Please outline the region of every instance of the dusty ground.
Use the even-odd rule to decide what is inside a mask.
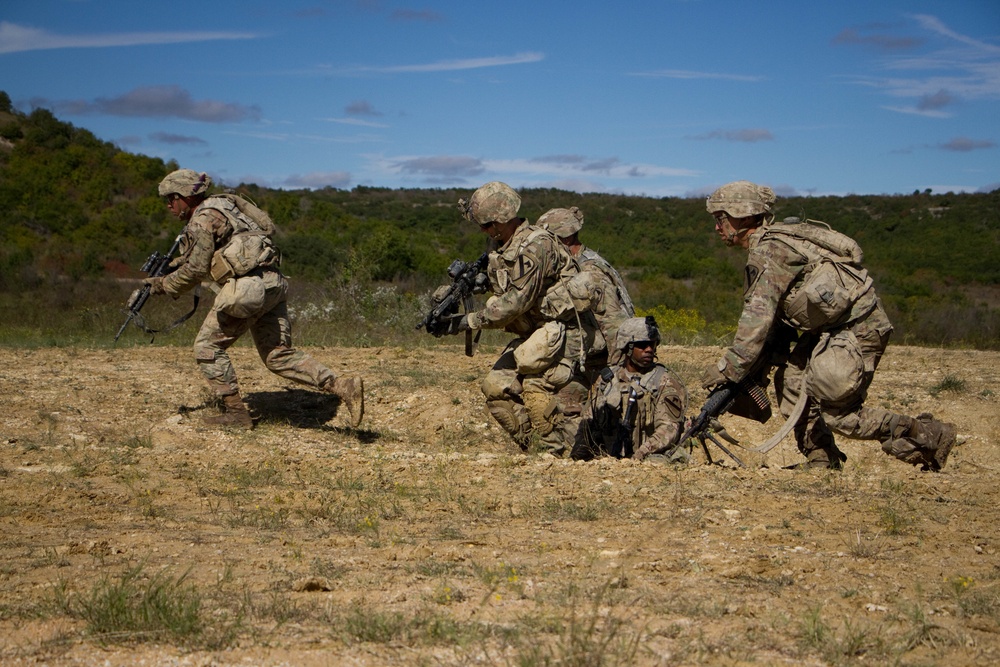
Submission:
[[[337,371],[351,369],[366,377],[369,409],[362,431],[341,427],[336,400],[290,386],[267,373],[248,347],[233,350],[249,404],[261,422],[251,435],[206,428],[199,416],[212,413],[187,348],[0,350],[0,662],[6,665],[377,665],[823,664],[988,665],[1000,663],[1000,428],[997,417],[1000,353],[889,347],[869,401],[914,415],[925,410],[957,424],[968,439],[941,474],[925,473],[886,457],[873,444],[842,442],[849,459],[843,473],[782,471],[800,458],[788,440],[747,470],[698,462],[681,467],[603,460],[583,464],[515,451],[486,414],[477,383],[497,353],[486,348],[469,360],[455,346],[427,349],[312,349]],[[695,380],[719,349],[668,347],[660,355],[689,382],[697,409],[704,397]],[[154,605],[150,598],[190,609],[190,625],[124,625],[116,619]],[[728,430],[750,446],[777,430],[778,419],[762,427],[729,416]]]

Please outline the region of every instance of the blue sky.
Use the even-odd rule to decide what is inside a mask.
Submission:
[[[698,196],[730,180],[747,179],[771,185],[779,194],[865,194],[991,190],[1000,187],[1000,2],[990,0],[821,2],[729,0],[444,2],[432,0],[228,1],[6,0],[0,6],[0,86],[23,112],[39,106],[130,151],[174,160],[232,186],[245,181],[278,188],[372,186],[473,188],[492,179],[527,187],[664,196]]]

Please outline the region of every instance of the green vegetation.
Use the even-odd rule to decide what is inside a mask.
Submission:
[[[118,279],[141,277],[137,269],[152,250],[165,251],[179,228],[157,197],[156,183],[178,164],[123,151],[39,108],[27,115],[0,104],[0,305],[9,315],[0,331],[0,344],[26,346],[108,343],[118,322],[118,311],[130,288]],[[484,247],[484,236],[459,216],[455,203],[470,190],[440,189],[401,190],[360,186],[350,190],[271,190],[252,184],[220,184],[243,193],[268,210],[279,226],[285,273],[293,278],[292,304],[300,343],[324,345],[414,344],[419,337],[413,331],[426,294],[445,279],[446,266],[454,259],[476,257]],[[954,344],[996,349],[1000,344],[1000,191],[978,194],[916,192],[903,196],[790,197],[779,201],[778,215],[820,219],[859,240],[895,328],[895,341],[933,345]],[[637,306],[665,321],[670,343],[716,342],[731,334],[740,310],[743,254],[717,243],[701,199],[659,198],[592,193],[583,195],[554,189],[522,190],[524,215],[533,220],[551,207],[577,205],[587,214],[582,239],[616,265],[626,278]],[[188,343],[189,332],[165,341]]]

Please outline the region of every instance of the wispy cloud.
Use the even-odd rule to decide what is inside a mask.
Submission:
[[[345,107],[345,112],[350,115],[375,116],[382,116],[383,114],[379,111],[369,102],[365,100],[358,100],[353,102],[352,102]]]
[[[835,45],[860,45],[874,48],[878,50],[888,52],[909,51],[919,47],[926,42],[924,38],[906,35],[897,36],[886,33],[894,27],[884,24],[866,24],[866,25],[845,28],[830,41]]]
[[[444,20],[442,15],[431,10],[396,9],[391,13],[391,20],[404,21],[437,22]]]
[[[304,174],[292,174],[283,181],[283,185],[292,188],[301,188],[316,189],[328,187],[343,189],[350,186],[352,179],[350,172],[344,171],[336,171],[332,172],[312,172]]]
[[[202,122],[217,123],[255,121],[260,119],[260,108],[213,100],[195,100],[189,92],[178,86],[152,86],[137,88],[117,98],[97,98],[92,101],[79,100],[50,102],[38,99],[31,100],[32,106],[51,106],[60,112],[72,115],[100,114],[127,117],[178,118]]]
[[[975,150],[996,148],[996,143],[986,140],[976,140],[965,137],[956,137],[938,147],[944,150],[958,152],[967,152]]]
[[[354,126],[376,128],[385,128],[389,127],[387,124],[355,118],[339,118],[329,117],[321,119],[327,122]]]
[[[207,145],[206,141],[198,137],[162,132],[157,132],[149,135],[150,139],[160,143],[175,145],[197,145],[195,146]]]
[[[886,95],[905,100],[912,100],[912,104],[883,105],[883,108],[896,112],[935,118],[949,118],[954,114],[945,109],[957,107],[963,102],[985,99],[990,100],[1000,99],[1000,47],[953,31],[937,18],[929,15],[914,15],[911,30],[924,32],[919,38],[914,38],[914,44],[921,46],[935,41],[940,47],[927,53],[888,57],[878,64],[883,70],[894,72],[894,76],[865,75],[854,78],[854,83],[880,90]],[[842,39],[834,43],[851,43]]]
[[[535,52],[524,52],[508,56],[498,56],[479,58],[437,61],[432,63],[378,67],[363,67],[354,69],[353,71],[390,73],[455,71],[532,63],[541,61],[545,57],[543,53]]]
[[[774,136],[769,130],[760,128],[744,128],[746,129],[728,130],[714,130],[704,134],[691,137],[697,140],[714,140],[716,139],[733,142],[752,143],[763,141],[774,141]]]
[[[55,34],[45,30],[19,25],[5,21],[0,23],[0,54],[37,50],[44,50],[74,48],[101,48],[146,45],[159,45],[208,41],[253,39],[260,36],[254,33],[219,31],[141,32],[76,35]]]
[[[659,70],[629,73],[629,76],[694,80],[699,79],[724,80],[747,82],[759,82],[765,80],[765,76],[692,71],[688,70],[666,69],[664,70]]]
[[[484,170],[483,161],[477,158],[466,156],[430,156],[401,159],[395,163],[394,168],[403,173],[453,177],[460,176],[469,176],[481,174]]]

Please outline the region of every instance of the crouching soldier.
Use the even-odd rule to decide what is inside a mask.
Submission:
[[[469,200],[458,202],[464,216],[492,239],[495,249],[488,254],[487,274],[491,295],[483,308],[464,315],[455,315],[440,333],[456,334],[467,330],[502,329],[516,335],[483,381],[482,388],[490,414],[521,448],[527,450],[534,437],[552,454],[560,456],[572,450],[580,423],[580,417],[589,389],[587,359],[603,357],[606,345],[590,309],[591,284],[567,249],[551,233],[518,216],[521,197],[505,183],[490,182],[477,189]]]
[[[769,372],[775,358],[787,357],[787,362],[778,365],[774,378],[779,407],[786,419],[793,419],[797,447],[805,457],[800,467],[840,469],[847,457],[835,444],[834,433],[858,440],[878,440],[886,454],[926,470],[942,470],[953,447],[960,442],[954,424],[942,422],[925,413],[912,417],[865,404],[868,391],[893,329],[863,263],[863,253],[856,241],[819,222],[787,218],[780,222],[775,219],[776,196],[771,188],[742,180],[723,185],[709,196],[705,205],[715,221],[715,229],[722,243],[748,251],[743,290],[744,305],[733,343],[717,364],[706,370],[703,386],[709,389],[750,378],[762,367]],[[770,343],[781,340],[777,349]],[[788,352],[788,340],[795,346]]]
[[[678,442],[683,430],[688,398],[686,389],[678,376],[656,360],[660,335],[654,317],[626,319],[619,327],[615,347],[619,362],[603,371],[591,390],[590,399],[583,415],[583,426],[572,454],[573,458],[586,460],[602,455],[641,460],[652,456],[670,462],[687,461],[690,453]]]

